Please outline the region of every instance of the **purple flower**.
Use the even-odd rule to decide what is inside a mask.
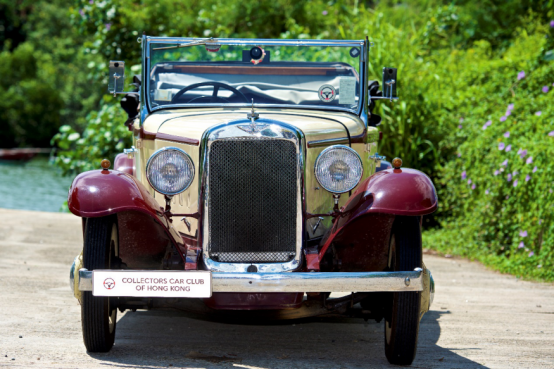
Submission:
[[[507,110],[505,114],[505,116],[510,116],[511,115],[511,111],[509,110]]]
[[[501,141],[498,145],[498,149],[501,150],[503,150],[505,148],[505,144],[502,142]],[[553,132],[552,131],[553,135],[550,136],[554,136],[554,131]]]
[[[459,159],[462,155],[461,153],[458,153],[458,154]]]
[[[533,158],[531,155],[528,159],[527,157],[526,164],[529,164],[533,162]]]
[[[512,178],[512,174],[508,174],[507,177],[507,181],[510,182],[511,182]]]
[[[550,27],[554,28],[554,21],[553,19],[550,23]]]
[[[484,124],[483,129],[485,129],[493,123],[491,122],[493,121],[489,120]]]
[[[507,201],[509,199],[509,195],[508,194],[505,198]]]
[[[81,9],[80,8],[79,13],[81,16],[84,16],[84,11],[85,10]]]
[[[111,23],[106,23],[105,26],[108,31],[109,31],[111,27]]]
[[[518,249],[521,249],[525,247],[524,242],[520,242],[519,247],[518,245]]]
[[[508,165],[508,161],[507,158],[504,162],[503,161],[501,165],[503,166],[507,166]]]
[[[461,124],[457,126],[459,127],[457,128],[462,129],[463,126]]]
[[[520,80],[524,78],[525,77],[525,73],[524,71],[520,71],[517,76],[517,79]]]
[[[482,127],[483,131],[484,130],[488,127],[487,124],[484,124]]]
[[[531,179],[530,175],[526,175],[525,181],[527,182]]]
[[[512,103],[513,104],[509,104],[507,110],[512,111],[514,108],[514,104]]]
[[[514,177],[519,174],[519,172],[515,170],[515,171],[512,172],[512,174]]]
[[[534,114],[537,116],[541,116],[542,112],[543,111],[538,111]]]
[[[543,224],[542,223],[542,219],[539,219],[539,225]]]
[[[554,137],[554,131],[552,131],[547,135],[553,137]]]
[[[504,134],[503,136],[507,138],[511,137],[510,136],[510,132],[509,131],[505,133]]]
[[[489,189],[486,189],[485,194],[489,195],[487,194],[489,194]]]
[[[499,174],[499,170],[495,170],[494,172],[494,176],[497,176]]]
[[[89,0],[89,4],[93,4],[94,2],[94,0]]]
[[[470,179],[468,179],[468,185],[472,183],[472,180]]]
[[[528,257],[530,257],[534,256],[534,252],[532,250],[530,253],[529,251]]]
[[[459,122],[462,123],[464,122],[464,118],[463,117],[459,119]]]
[[[507,145],[509,146],[506,146],[505,151],[507,152],[511,151],[511,145]]]
[[[542,91],[543,93],[547,93],[549,91],[549,87],[547,86],[543,86]]]
[[[518,153],[522,159],[527,155],[527,150],[522,150],[519,152]],[[531,156],[530,158],[532,158]]]
[[[507,117],[506,116],[502,116],[500,119],[501,123],[502,122],[506,121]]]
[[[535,173],[537,170],[537,166],[535,166],[532,171],[532,173]]]
[[[461,174],[462,179],[465,180],[467,175],[466,172],[467,171],[463,171]]]
[[[516,180],[518,179],[514,180],[513,185],[515,188],[518,184],[518,180]]]
[[[322,15],[327,15],[328,13],[325,9],[323,12],[322,10]]]
[[[473,189],[471,190],[474,190],[476,186],[474,183],[471,188]]]
[[[527,237],[528,235],[526,230],[522,230],[521,232],[520,230],[519,236],[522,237]]]

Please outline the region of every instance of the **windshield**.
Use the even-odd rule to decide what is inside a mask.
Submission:
[[[151,109],[169,105],[192,106],[250,106],[253,101],[256,106],[311,107],[357,111],[360,103],[361,91],[360,76],[363,42],[345,42],[338,47],[336,41],[326,45],[323,41],[313,42],[319,45],[301,45],[302,41],[276,40],[248,40],[241,44],[240,40],[199,40],[181,39],[172,43],[164,42],[159,40],[148,44],[150,57],[149,69],[148,102]],[[290,45],[282,45],[289,41]]]

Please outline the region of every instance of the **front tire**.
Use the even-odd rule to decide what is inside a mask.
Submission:
[[[117,309],[113,303],[111,303],[109,297],[96,297],[92,295],[92,292],[88,291],[82,294],[81,314],[83,337],[84,343],[88,352],[108,352],[114,344],[116,327],[117,313]],[[103,217],[99,218],[89,218],[86,222],[84,242],[83,261],[84,267],[90,271],[97,269],[109,269],[114,261],[118,251],[118,233],[116,219],[115,217]]]
[[[413,361],[416,354],[419,328],[421,292],[401,292],[392,294],[392,303],[389,314],[385,316],[385,352],[389,363],[397,365],[410,365]],[[405,217],[397,216],[393,225],[390,246],[389,267],[391,271],[412,271],[417,267],[422,267],[421,230],[418,217]]]

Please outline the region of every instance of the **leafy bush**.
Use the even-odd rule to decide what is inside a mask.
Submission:
[[[63,103],[58,92],[38,70],[37,65],[39,64],[33,46],[27,43],[23,43],[12,52],[6,51],[0,53],[0,107],[0,147],[34,146],[47,147],[52,135],[59,126],[60,118],[60,112]]]
[[[115,153],[121,153],[125,147],[130,147],[132,138],[127,127],[122,124],[126,121],[126,116],[119,106],[107,104],[104,104],[98,112],[93,111],[87,117],[88,124],[82,135],[69,125],[64,125],[60,128],[60,132],[54,136],[51,143],[59,148],[58,155],[55,159],[55,164],[62,169],[64,174],[72,174],[100,168],[100,163],[102,159],[107,158],[113,161]]]
[[[443,114],[442,118],[458,125],[448,138],[457,148],[457,154],[439,168],[438,184],[443,217],[442,228],[425,233],[425,244],[440,251],[476,258],[503,271],[523,276],[554,281],[554,165],[550,159],[554,157],[554,70],[547,54],[554,46],[551,37],[553,32],[542,26],[530,34],[522,30],[510,48],[495,58],[489,42],[477,42],[474,47],[462,53],[458,52],[445,58],[445,69],[458,76],[445,84],[444,93],[452,98],[452,114]]]

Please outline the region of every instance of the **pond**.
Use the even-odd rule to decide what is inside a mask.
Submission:
[[[53,212],[61,211],[63,203],[67,200],[68,189],[71,184],[73,177],[62,177],[60,171],[55,167],[50,164],[48,158],[42,156],[38,156],[28,161],[0,161],[0,208],[44,211]]]

